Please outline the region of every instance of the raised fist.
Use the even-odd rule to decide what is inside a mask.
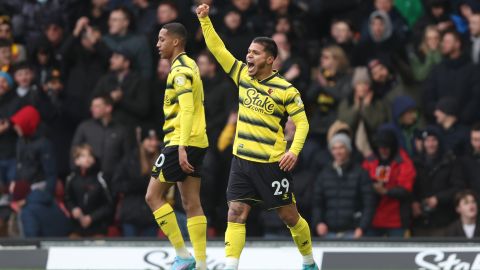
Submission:
[[[209,6],[206,4],[200,4],[196,9],[196,13],[199,18],[204,18],[208,16],[209,14]]]

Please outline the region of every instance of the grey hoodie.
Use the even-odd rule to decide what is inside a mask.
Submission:
[[[382,42],[386,40],[392,36],[393,32],[393,28],[392,23],[390,17],[387,12],[381,11],[375,11],[373,12],[372,12],[369,18],[369,34],[373,41],[378,42]],[[371,26],[370,26],[373,20],[378,17],[381,17],[384,22],[385,26],[385,29],[383,34],[381,38],[379,39],[375,39]]]

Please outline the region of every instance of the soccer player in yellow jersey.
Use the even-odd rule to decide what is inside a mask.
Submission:
[[[292,179],[290,173],[297,161],[297,157],[303,146],[309,127],[300,95],[297,89],[271,68],[278,51],[275,41],[266,37],[255,38],[249,47],[246,57],[246,64],[234,58],[215,31],[209,17],[209,6],[203,3],[196,10],[208,48],[239,89],[239,107],[236,134],[233,150],[234,155],[227,190],[227,201],[229,202],[228,223],[225,235],[226,269],[237,269],[241,253],[245,243],[245,223],[252,205],[258,202],[263,202],[267,209],[274,209],[290,230],[295,243],[303,257],[303,269],[307,270],[318,269],[312,255],[312,246],[309,225],[298,213],[295,202]],[[286,151],[283,127],[289,115],[296,125],[296,132],[290,149]]]
[[[171,61],[171,69],[167,79],[164,102],[165,123],[163,129],[164,135],[164,146],[152,169],[152,176],[147,191],[146,200],[152,211],[157,222],[175,249],[177,255],[172,266],[172,270],[206,269],[206,239],[207,221],[200,203],[200,170],[208,143],[206,132],[205,116],[203,103],[204,99],[203,87],[198,68],[195,62],[185,54],[185,46],[187,35],[185,27],[178,23],[170,23],[163,26],[159,33],[157,45],[161,58]],[[187,250],[172,207],[166,200],[166,193],[173,184],[177,185],[181,194],[183,206],[187,215],[187,226],[195,257],[194,259]]]

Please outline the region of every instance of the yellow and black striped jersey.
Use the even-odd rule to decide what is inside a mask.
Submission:
[[[260,81],[248,75],[246,64],[234,58],[232,54],[228,51],[214,29],[211,20],[207,17],[200,20],[206,43],[209,49],[223,68],[239,88],[239,108],[237,126],[233,152],[238,157],[252,161],[265,163],[279,161],[286,150],[287,143],[284,137],[284,124],[290,115],[296,126],[296,131],[290,151],[298,155],[302,148],[309,129],[308,123],[299,91],[286,80],[276,72],[267,78]]]
[[[208,146],[208,141],[206,131],[203,84],[195,61],[188,57],[185,53],[181,53],[173,60],[170,72],[167,78],[164,102],[164,106],[165,122],[163,127],[164,137],[164,142],[166,146],[179,145],[200,147],[204,148]]]

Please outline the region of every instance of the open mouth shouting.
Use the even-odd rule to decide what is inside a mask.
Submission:
[[[251,76],[254,76],[256,74],[257,68],[253,61],[253,59],[247,59],[248,74]]]

